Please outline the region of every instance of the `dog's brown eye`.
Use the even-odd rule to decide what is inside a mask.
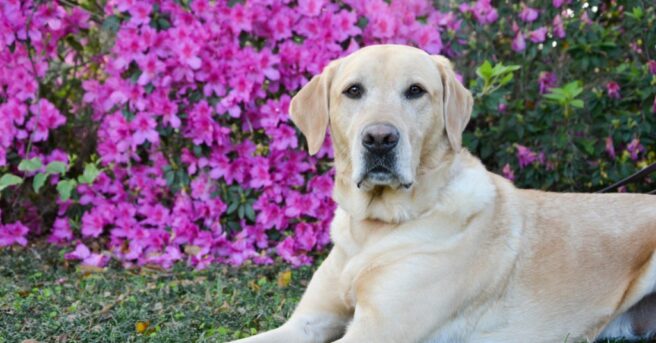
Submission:
[[[406,91],[404,96],[408,99],[415,99],[420,97],[426,92],[423,88],[418,85],[414,84],[416,85],[411,85]]]
[[[361,85],[357,84],[353,85],[352,85],[346,89],[343,93],[347,96],[352,99],[357,99],[361,98],[364,91]]]

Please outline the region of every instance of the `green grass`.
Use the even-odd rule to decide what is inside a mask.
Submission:
[[[312,267],[290,270],[285,265],[269,266],[246,266],[238,269],[217,265],[203,271],[192,271],[181,265],[170,271],[161,271],[145,269],[125,270],[114,264],[102,272],[86,272],[64,262],[62,250],[48,246],[39,246],[26,248],[0,249],[0,343],[19,342],[30,339],[42,342],[223,342],[277,327],[291,314],[313,272]],[[285,281],[286,272],[292,273],[289,282]]]
[[[19,342],[30,339],[46,342],[222,342],[247,336],[259,331],[271,329],[283,323],[297,303],[312,273],[311,267],[291,271],[291,280],[282,288],[278,280],[288,269],[285,265],[260,267],[248,266],[239,269],[217,266],[197,272],[180,265],[169,272],[144,269],[127,271],[115,265],[102,272],[88,273],[63,263],[62,252],[54,248],[39,247],[23,249],[0,249],[0,342]]]

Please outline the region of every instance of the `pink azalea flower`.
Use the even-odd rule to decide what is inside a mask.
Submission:
[[[517,152],[516,154],[517,156],[520,168],[522,169],[527,166],[538,160],[538,157],[536,153],[532,151],[527,147],[522,145],[516,144]]]
[[[306,215],[313,216],[317,205],[314,198],[308,195],[303,195],[297,192],[290,192],[286,198],[286,202],[285,215],[289,217],[297,217],[301,215]]]
[[[58,244],[62,244],[70,242],[73,238],[73,233],[70,227],[68,218],[57,218],[53,226],[52,232],[48,240],[49,243]]]
[[[91,252],[87,246],[80,242],[73,251],[65,254],[65,258],[71,260],[82,260],[82,265],[101,268],[105,266],[110,258],[104,255]]]
[[[370,24],[374,36],[378,38],[389,38],[393,36],[396,30],[396,22],[391,14],[385,13],[381,13],[375,17]]]
[[[607,95],[612,99],[619,99],[621,98],[620,89],[621,89],[618,83],[614,82],[615,81],[611,81],[606,84],[607,91]]]
[[[531,22],[535,21],[538,17],[539,16],[539,12],[537,9],[526,6],[523,6],[523,8],[519,15],[520,19],[525,22]]]
[[[640,141],[638,138],[634,138],[626,147],[626,149],[629,153],[631,157],[631,159],[635,161],[638,160],[639,154],[644,151],[644,147],[641,143],[640,145]]]
[[[144,112],[139,112],[130,124],[134,133],[132,137],[132,142],[136,145],[142,145],[146,140],[154,144],[159,143],[159,133],[156,131],[157,123],[153,118],[151,114]]]
[[[14,99],[9,99],[9,101],[3,104],[0,104],[0,117],[8,118],[18,125],[22,125],[24,122],[27,115],[27,106],[19,102]]]
[[[251,179],[248,185],[252,188],[259,188],[271,185],[272,181],[271,179],[271,175],[269,171],[269,161],[264,158],[258,157],[253,160],[253,163],[249,173]]]
[[[616,157],[616,152],[614,146],[613,140],[611,136],[608,136],[605,141],[605,149],[606,151],[612,159],[615,159]]]
[[[165,67],[164,63],[160,61],[158,57],[152,53],[147,54],[138,56],[136,60],[142,72],[138,80],[138,85],[146,85],[163,71]]]
[[[293,237],[287,237],[276,246],[276,253],[280,256],[286,261],[290,263],[295,266],[299,266],[303,264],[303,262],[296,252],[294,241]]]
[[[317,236],[314,229],[312,225],[307,223],[301,222],[296,225],[295,230],[295,237],[297,241],[299,248],[307,251],[311,251],[317,243]]]
[[[199,200],[208,201],[210,198],[211,184],[210,186],[209,180],[206,175],[202,175],[192,180],[191,185],[191,197]]]
[[[79,7],[74,7],[68,16],[64,18],[67,27],[77,29],[77,28],[88,29],[91,15],[85,10]]]
[[[275,150],[284,150],[296,148],[298,145],[298,141],[295,130],[291,126],[285,125],[280,125],[279,127],[267,130],[267,134],[271,137],[270,149]]]
[[[586,25],[591,25],[593,23],[592,21],[589,17],[587,11],[584,11],[580,18],[581,22],[582,22]]]
[[[20,222],[16,222],[11,224],[0,224],[0,247],[9,246],[14,244],[18,244],[23,246],[27,246],[27,239],[26,237],[29,231],[27,227]]]
[[[551,72],[540,72],[538,79],[539,87],[539,93],[541,94],[545,94],[549,92],[551,88],[555,87],[556,85],[557,79],[555,74]]]
[[[232,11],[229,15],[230,21],[230,25],[234,32],[246,31],[250,31],[252,28],[252,24],[253,14],[248,7],[241,4],[237,4],[232,7]]]
[[[530,32],[529,33],[528,38],[534,43],[540,43],[545,41],[547,32],[547,28],[544,26]]]
[[[513,51],[517,52],[521,52],[525,50],[526,46],[526,44],[525,39],[523,34],[520,30],[515,36],[512,42],[511,47]]]
[[[33,114],[32,119],[29,120],[26,126],[29,130],[32,130],[32,140],[35,142],[47,140],[50,129],[54,129],[62,125],[66,122],[66,118],[60,114],[59,110],[51,103],[45,99],[40,99],[38,103],[30,106],[30,110]]]
[[[65,258],[68,259],[82,259],[87,258],[90,254],[91,253],[87,246],[82,243],[78,243],[74,251],[65,254]]]
[[[212,145],[214,138],[215,123],[212,117],[212,109],[207,102],[203,100],[195,106],[189,115],[188,131],[187,136],[189,137],[193,137],[194,144],[199,144],[204,143],[208,145]]]
[[[415,33],[415,40],[418,46],[432,54],[439,54],[442,49],[442,42],[440,34],[434,27],[426,26],[421,26]]]
[[[567,4],[571,3],[571,0],[552,0],[552,5],[556,8],[560,8],[563,4]]]
[[[280,230],[286,228],[288,222],[283,210],[280,205],[271,202],[265,201],[260,201],[265,197],[261,197],[254,205],[254,209],[258,211],[256,219],[256,222],[266,228],[270,228],[272,227]]]
[[[82,218],[81,232],[83,236],[87,236],[96,238],[103,232],[106,225],[114,220],[114,215],[115,207],[108,205],[100,205],[89,211],[84,214]]]
[[[554,37],[561,39],[566,37],[566,33],[562,19],[560,15],[556,15],[554,18],[552,23],[553,27],[553,33]]]
[[[503,176],[511,181],[514,181],[515,179],[515,175],[513,170],[511,166],[507,163],[506,163],[503,168],[502,170]]]
[[[129,7],[129,12],[131,16],[131,22],[137,25],[144,24],[148,24],[150,21],[150,14],[152,7],[152,5],[146,2],[137,1],[133,5]]]
[[[303,15],[312,17],[319,15],[322,9],[326,5],[324,0],[298,0],[298,11]]]
[[[271,20],[267,21],[269,28],[272,33],[271,37],[275,40],[280,40],[288,38],[292,36],[292,23],[293,17],[290,10],[286,8],[283,8],[272,16]]]
[[[176,46],[176,51],[180,60],[183,64],[188,66],[192,69],[196,69],[200,68],[202,64],[202,60],[198,57],[199,47],[190,41],[183,41]]]
[[[656,75],[656,60],[649,60],[647,63],[649,73],[652,75]]]
[[[312,194],[316,195],[319,198],[330,198],[332,194],[334,184],[331,175],[325,174],[323,175],[319,175],[312,178],[308,184],[308,188],[312,190]]]
[[[479,0],[472,6],[465,4],[461,4],[459,8],[461,12],[466,13],[472,13],[475,20],[480,24],[485,25],[493,23],[498,19],[498,15],[497,11],[491,4],[491,0]]]

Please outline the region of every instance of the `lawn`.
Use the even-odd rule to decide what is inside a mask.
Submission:
[[[63,252],[55,247],[37,245],[26,248],[0,249],[0,343],[33,340],[45,342],[223,342],[279,326],[291,314],[311,276],[314,268],[308,267],[292,270],[282,264],[271,266],[246,266],[239,269],[225,266],[214,266],[202,271],[193,271],[181,265],[169,271],[144,268],[128,270],[112,265],[103,271],[91,271],[63,263]]]
[[[312,273],[312,268],[289,269],[283,265],[260,267],[247,266],[239,269],[222,266],[215,266],[203,271],[192,271],[181,265],[170,271],[145,269],[125,270],[113,265],[101,272],[86,271],[63,263],[62,252],[55,248],[40,246],[24,249],[0,249],[0,343],[19,342],[29,339],[46,342],[223,342],[280,325],[291,313]]]

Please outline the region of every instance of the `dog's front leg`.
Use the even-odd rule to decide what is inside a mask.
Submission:
[[[467,285],[463,276],[449,268],[439,267],[439,262],[418,257],[412,257],[403,261],[371,270],[362,274],[354,283],[355,310],[353,319],[344,336],[334,343],[358,343],[365,342],[388,343],[402,343],[423,342],[436,335],[439,330],[445,326],[462,305],[466,296],[472,292]]]
[[[338,286],[339,273],[344,263],[343,253],[338,248],[334,248],[314,274],[298,306],[288,321],[279,328],[251,337],[233,342],[236,343],[319,343],[330,342],[344,334],[345,327],[353,313],[344,305],[338,292]]]

